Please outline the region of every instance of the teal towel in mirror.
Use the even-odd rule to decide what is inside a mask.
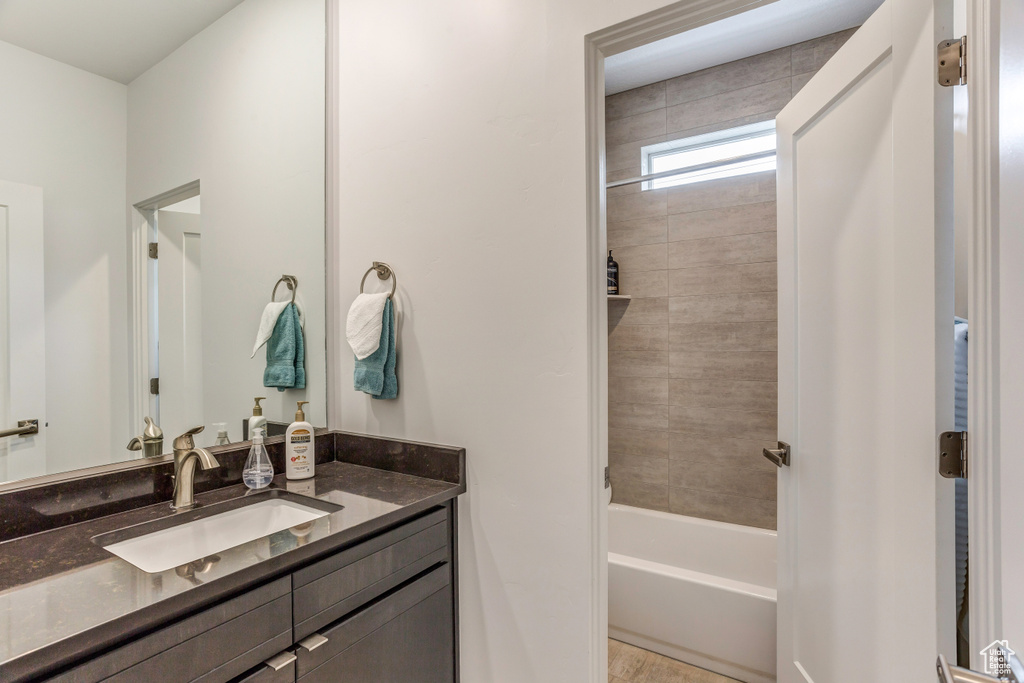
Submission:
[[[264,375],[264,387],[276,387],[280,392],[290,388],[305,389],[304,354],[304,342],[297,307],[293,303],[288,305],[279,317],[267,345],[267,364]]]
[[[396,372],[397,354],[395,336],[395,320],[392,300],[388,299],[384,305],[380,344],[376,351],[363,360],[355,359],[354,388],[378,399],[395,399],[398,394],[398,384]]]

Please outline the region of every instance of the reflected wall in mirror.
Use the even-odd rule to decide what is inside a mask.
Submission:
[[[243,440],[242,421],[252,415],[253,397],[264,396],[263,413],[270,422],[291,422],[300,399],[312,423],[326,425],[324,217],[325,0],[211,0],[201,3],[155,0],[122,3],[115,18],[104,0],[9,0],[0,7],[0,249],[0,431],[14,428],[21,420],[39,420],[39,433],[0,437],[0,483],[141,458],[146,451],[126,449],[131,438],[142,435],[148,415],[163,429],[165,454],[177,434],[201,424],[197,445],[215,445],[222,430],[231,442]],[[296,277],[296,292],[278,287],[278,301],[294,300],[302,319],[304,388],[278,378],[265,387],[266,346],[251,357],[260,322],[275,285],[284,273]],[[288,345],[271,338],[278,354]]]

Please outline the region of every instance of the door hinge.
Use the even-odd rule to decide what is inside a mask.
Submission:
[[[152,242],[148,244],[148,252],[149,258],[154,259],[158,259],[158,242]]]
[[[159,377],[155,378],[150,378],[150,393],[153,395],[159,395]]]
[[[607,489],[611,487],[609,466],[605,466],[604,471],[604,488]]]
[[[957,39],[948,39],[939,43],[937,50],[937,62],[938,84],[948,87],[967,84],[967,36]]]
[[[939,456],[938,463],[939,473],[945,478],[966,478],[968,474],[968,432],[950,431],[939,435]]]

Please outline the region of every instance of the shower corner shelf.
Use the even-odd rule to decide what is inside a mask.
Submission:
[[[629,300],[632,298],[631,295],[623,295],[607,295],[608,301],[616,301]]]

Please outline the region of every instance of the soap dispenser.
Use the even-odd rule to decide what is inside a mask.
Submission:
[[[292,480],[313,478],[315,466],[314,431],[312,425],[307,421],[302,407],[309,401],[297,401],[298,409],[295,416],[295,421],[286,429],[285,437],[286,475],[288,479]]]
[[[248,432],[251,437],[255,429],[263,429],[265,434],[267,421],[263,414],[262,408],[260,405],[260,401],[265,399],[265,397],[254,397],[255,404],[253,409],[252,416],[249,420],[248,425]]]
[[[262,428],[257,428],[251,432],[252,443],[249,454],[244,464],[242,476],[243,481],[248,488],[255,490],[267,487],[271,482],[274,476],[272,463],[265,448]]]

